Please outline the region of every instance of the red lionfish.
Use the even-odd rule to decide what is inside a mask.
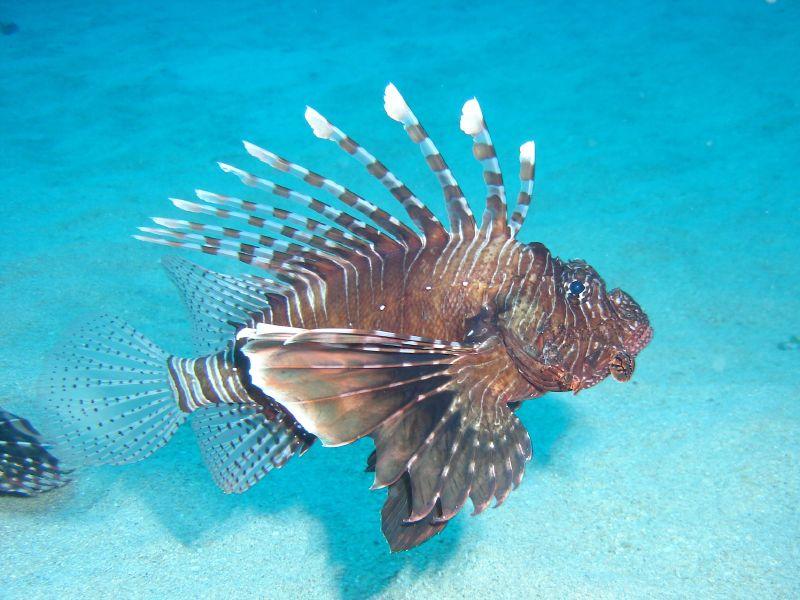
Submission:
[[[580,391],[610,375],[623,382],[631,378],[635,358],[653,335],[647,317],[631,296],[618,289],[609,291],[595,270],[582,260],[562,261],[540,243],[521,243],[516,237],[525,220],[534,187],[534,142],[520,147],[520,191],[509,219],[503,176],[479,104],[473,98],[464,105],[459,126],[473,140],[473,154],[482,167],[487,194],[480,226],[445,160],[397,89],[391,84],[385,89],[385,110],[417,144],[443,191],[449,228],[385,165],[315,110],[308,107],[304,116],[317,137],[332,141],[366,168],[403,207],[413,227],[342,185],[246,141],[249,155],[336,198],[354,213],[224,163],[218,165],[247,185],[314,212],[316,220],[273,205],[197,190],[198,201],[171,199],[178,209],[220,219],[225,225],[161,217],[135,237],[144,241],[235,259],[259,270],[259,274],[233,275],[214,272],[182,259],[166,258],[164,264],[194,316],[194,329],[204,356],[189,359],[170,356],[119,319],[104,320],[84,332],[73,352],[62,357],[50,395],[61,418],[61,442],[85,464],[121,464],[143,459],[165,444],[189,415],[206,464],[218,485],[227,493],[240,493],[320,440],[324,446],[341,446],[369,436],[375,443],[366,468],[375,474],[372,489],[388,487],[381,528],[393,551],[411,549],[442,530],[470,499],[477,515],[494,500],[499,506],[520,483],[532,450],[528,433],[514,413],[522,401],[553,391]]]

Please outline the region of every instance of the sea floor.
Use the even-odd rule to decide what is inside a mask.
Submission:
[[[347,156],[311,135],[301,115],[310,103],[375,152],[442,213],[440,198],[416,148],[382,112],[382,88],[391,79],[403,91],[472,197],[482,199],[480,172],[457,122],[463,100],[479,97],[510,180],[515,179],[517,146],[531,137],[537,142],[537,192],[522,238],[541,241],[562,257],[585,257],[610,283],[632,293],[651,317],[657,335],[640,357],[632,384],[609,381],[578,395],[552,394],[526,404],[519,412],[536,450],[524,481],[501,509],[472,518],[466,510],[441,535],[412,552],[391,555],[379,529],[383,492],[370,492],[371,476],[362,471],[370,443],[337,449],[314,448],[242,496],[224,496],[210,479],[188,428],[151,459],[132,466],[79,471],[70,486],[35,499],[0,499],[0,598],[463,598],[791,598],[800,596],[800,350],[781,343],[800,333],[798,173],[800,169],[800,4],[786,0],[642,2],[394,3],[45,1],[0,4],[0,20],[19,27],[0,38],[0,251],[0,405],[47,425],[36,388],[52,354],[77,321],[120,315],[174,354],[191,351],[185,309],[158,263],[161,252],[129,237],[151,215],[179,216],[166,197],[189,197],[196,186],[232,193],[242,191],[214,167],[216,159],[255,169],[238,144],[243,137],[332,175],[388,207],[389,199]]]

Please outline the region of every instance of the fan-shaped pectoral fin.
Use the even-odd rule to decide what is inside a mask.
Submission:
[[[528,433],[507,405],[509,394],[517,393],[515,374],[508,372],[503,349],[499,346],[458,360],[450,367],[451,383],[438,397],[415,405],[401,415],[379,426],[372,434],[376,448],[374,461],[375,487],[389,486],[389,494],[382,513],[383,529],[393,551],[416,546],[443,529],[444,525],[462,509],[468,498],[472,499],[476,514],[482,512],[494,497],[498,506],[521,481],[526,461],[532,456]]]

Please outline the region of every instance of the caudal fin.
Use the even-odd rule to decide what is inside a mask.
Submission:
[[[57,458],[53,455],[39,433],[27,420],[0,409],[0,494],[28,496],[48,491],[61,486],[68,482],[67,472],[63,470]]]
[[[118,318],[104,317],[95,320],[77,334],[70,349],[55,354],[54,366],[43,391],[52,412],[54,443],[59,451],[71,462],[82,465],[125,464],[144,459],[166,444],[186,417],[175,401],[169,381],[167,363],[168,355],[141,334]]]

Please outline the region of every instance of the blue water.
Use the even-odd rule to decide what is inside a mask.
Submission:
[[[778,347],[800,331],[800,212],[800,5],[790,0],[439,3],[171,2],[26,2],[0,3],[0,20],[20,27],[0,42],[0,405],[46,423],[33,383],[70,326],[102,312],[120,315],[174,353],[190,352],[186,313],[157,260],[163,253],[128,237],[150,215],[178,216],[166,196],[189,196],[196,186],[237,194],[240,188],[214,168],[215,159],[251,167],[238,142],[244,137],[342,180],[387,207],[387,196],[333,145],[312,138],[301,115],[310,103],[375,152],[441,212],[438,193],[415,148],[381,110],[381,93],[390,79],[402,90],[473,199],[482,197],[480,174],[457,122],[461,104],[478,96],[510,179],[521,141],[537,142],[537,191],[522,238],[541,241],[563,257],[585,257],[608,281],[632,293],[652,318],[656,337],[640,357],[632,384],[608,381],[577,396],[551,394],[520,409],[536,450],[524,482],[501,509],[473,518],[465,510],[444,533],[412,552],[390,555],[379,528],[383,492],[369,492],[371,477],[361,471],[370,443],[332,450],[317,447],[241,496],[224,496],[206,473],[190,431],[183,431],[153,458],[129,467],[83,470],[69,487],[33,500],[0,499],[0,597],[283,598],[439,597],[558,598],[787,598],[800,596],[800,351]]]

